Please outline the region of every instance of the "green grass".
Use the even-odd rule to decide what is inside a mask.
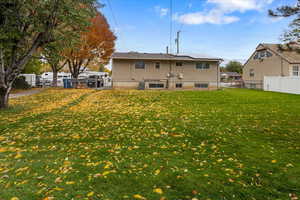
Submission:
[[[0,200],[6,200],[16,196],[21,200],[44,199],[93,199],[114,200],[125,199],[198,200],[209,199],[213,200],[250,199],[264,200],[269,199],[292,199],[289,195],[300,196],[300,96],[251,90],[233,89],[220,91],[103,91],[81,90],[48,90],[40,94],[13,100],[11,108],[0,112]]]

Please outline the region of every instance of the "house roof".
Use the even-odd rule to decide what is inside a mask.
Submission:
[[[176,55],[172,54],[154,53],[148,53],[130,52],[115,52],[112,57],[113,59],[130,60],[168,60],[187,61],[213,61],[218,62],[223,60],[220,58],[200,57],[194,57],[187,55]]]
[[[269,44],[263,43],[258,46],[257,50],[259,50],[261,49],[260,46],[270,50],[274,53],[281,57],[287,61],[292,64],[297,63],[297,64],[300,63],[300,53],[296,49],[291,46],[278,44]]]

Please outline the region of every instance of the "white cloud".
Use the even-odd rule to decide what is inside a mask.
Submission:
[[[245,12],[243,11],[252,10],[259,10],[261,9],[268,4],[272,3],[274,1],[272,0],[207,0],[208,3],[210,3],[214,4],[219,8],[225,11],[231,12],[236,11]]]
[[[202,12],[198,12],[186,14],[185,15],[177,16],[177,20],[182,23],[187,24],[194,25],[207,23],[216,24],[227,24],[239,21],[239,18],[234,16],[226,16],[219,10],[211,10],[206,14]]]
[[[161,17],[163,17],[167,15],[169,11],[169,9],[167,8],[163,8],[159,6],[157,6],[156,5],[155,10],[159,15]]]
[[[189,24],[202,24],[206,23],[215,24],[229,24],[240,20],[239,19],[238,17],[232,15],[232,13],[237,12],[235,11],[242,12],[243,12],[251,10],[260,10],[267,5],[273,2],[273,0],[207,0],[207,3],[215,5],[214,6],[214,7],[206,13],[202,12],[197,12],[184,14],[176,17],[176,20],[180,22],[180,23]]]

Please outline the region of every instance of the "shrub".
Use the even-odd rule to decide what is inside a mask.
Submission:
[[[24,76],[19,76],[14,82],[12,87],[14,88],[12,89],[28,89],[32,87],[26,82],[26,81]]]

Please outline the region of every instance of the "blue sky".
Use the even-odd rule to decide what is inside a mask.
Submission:
[[[280,36],[287,27],[291,19],[273,19],[267,16],[267,10],[285,4],[295,4],[297,0],[173,0],[173,13],[172,17],[173,31],[173,40],[174,42],[176,31],[181,30],[181,53],[186,54],[193,54],[206,55],[223,58],[227,60],[235,59],[238,60],[246,60],[251,54],[259,43],[276,43],[280,42]],[[117,51],[164,52],[167,45],[169,45],[170,29],[170,10],[169,4],[170,0],[101,0],[106,6],[101,10],[107,18],[111,26],[118,38],[116,47]],[[113,12],[111,12],[108,1],[110,1]],[[173,41],[173,47],[176,46]]]

